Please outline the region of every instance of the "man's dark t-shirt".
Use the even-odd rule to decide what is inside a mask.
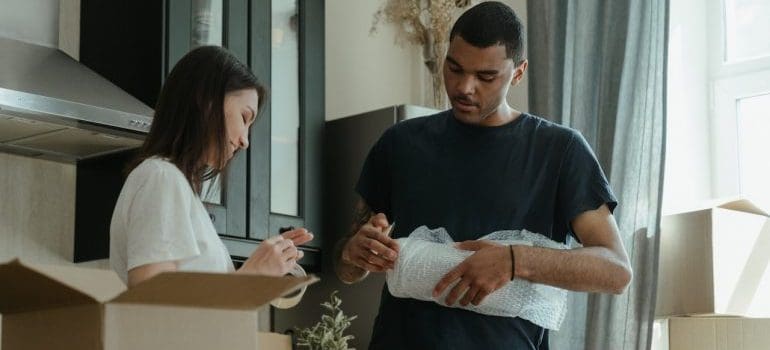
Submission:
[[[590,147],[580,133],[529,114],[523,114],[512,122],[496,127],[483,127],[464,124],[453,117],[452,111],[448,110],[431,116],[407,120],[390,127],[372,148],[365,162],[356,190],[373,211],[385,213],[389,221],[396,223],[392,237],[397,238],[408,236],[417,227],[425,225],[431,228],[444,227],[456,242],[474,240],[494,231],[524,229],[544,235],[558,242],[566,242],[567,235],[573,235],[569,223],[580,213],[597,208],[606,203],[612,211],[616,205],[616,200]],[[385,287],[383,291],[379,312],[375,322],[370,349],[548,349],[547,330],[522,319],[491,316],[423,301],[392,297]]]

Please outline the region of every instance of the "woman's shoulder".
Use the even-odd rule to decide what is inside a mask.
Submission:
[[[187,181],[183,174],[175,164],[164,158],[156,157],[151,157],[144,160],[135,167],[130,173],[126,181],[127,185],[128,183],[139,184],[149,182],[180,183],[187,183]]]

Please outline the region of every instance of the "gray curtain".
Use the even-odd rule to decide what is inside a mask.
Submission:
[[[619,296],[597,294],[571,293],[570,308],[567,319],[559,332],[551,332],[551,349],[648,349],[650,345],[655,304],[659,229],[664,157],[665,91],[668,0],[527,0],[530,112],[580,130],[592,146],[620,202],[615,214],[634,272],[634,278],[626,293]]]

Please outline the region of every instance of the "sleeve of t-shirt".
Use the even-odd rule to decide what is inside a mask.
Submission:
[[[191,190],[186,180],[181,176],[159,166],[149,166],[136,176],[139,182],[132,202],[128,209],[126,238],[127,244],[127,270],[143,265],[161,262],[178,261],[200,255],[200,251],[197,246],[190,216],[191,200]]]
[[[612,213],[617,205],[617,200],[595,155],[584,137],[578,132],[574,132],[564,155],[559,176],[559,189],[557,193],[557,204],[560,215],[568,226],[570,234],[577,238],[571,227],[571,221],[581,213],[599,208],[602,204],[606,204]]]
[[[381,212],[390,218],[391,214],[390,210],[391,178],[390,173],[391,169],[390,152],[393,150],[390,148],[392,133],[390,128],[380,138],[371,149],[368,154],[361,171],[355,190],[372,210],[375,213]]]

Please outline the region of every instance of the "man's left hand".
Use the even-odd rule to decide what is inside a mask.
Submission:
[[[467,258],[443,277],[434,288],[433,297],[438,298],[448,286],[459,280],[446,297],[446,304],[452,306],[461,296],[460,305],[466,306],[470,303],[478,306],[486,296],[500,288],[510,281],[513,273],[509,246],[487,241],[472,240],[458,243],[454,246],[459,249],[474,251],[476,252]]]

